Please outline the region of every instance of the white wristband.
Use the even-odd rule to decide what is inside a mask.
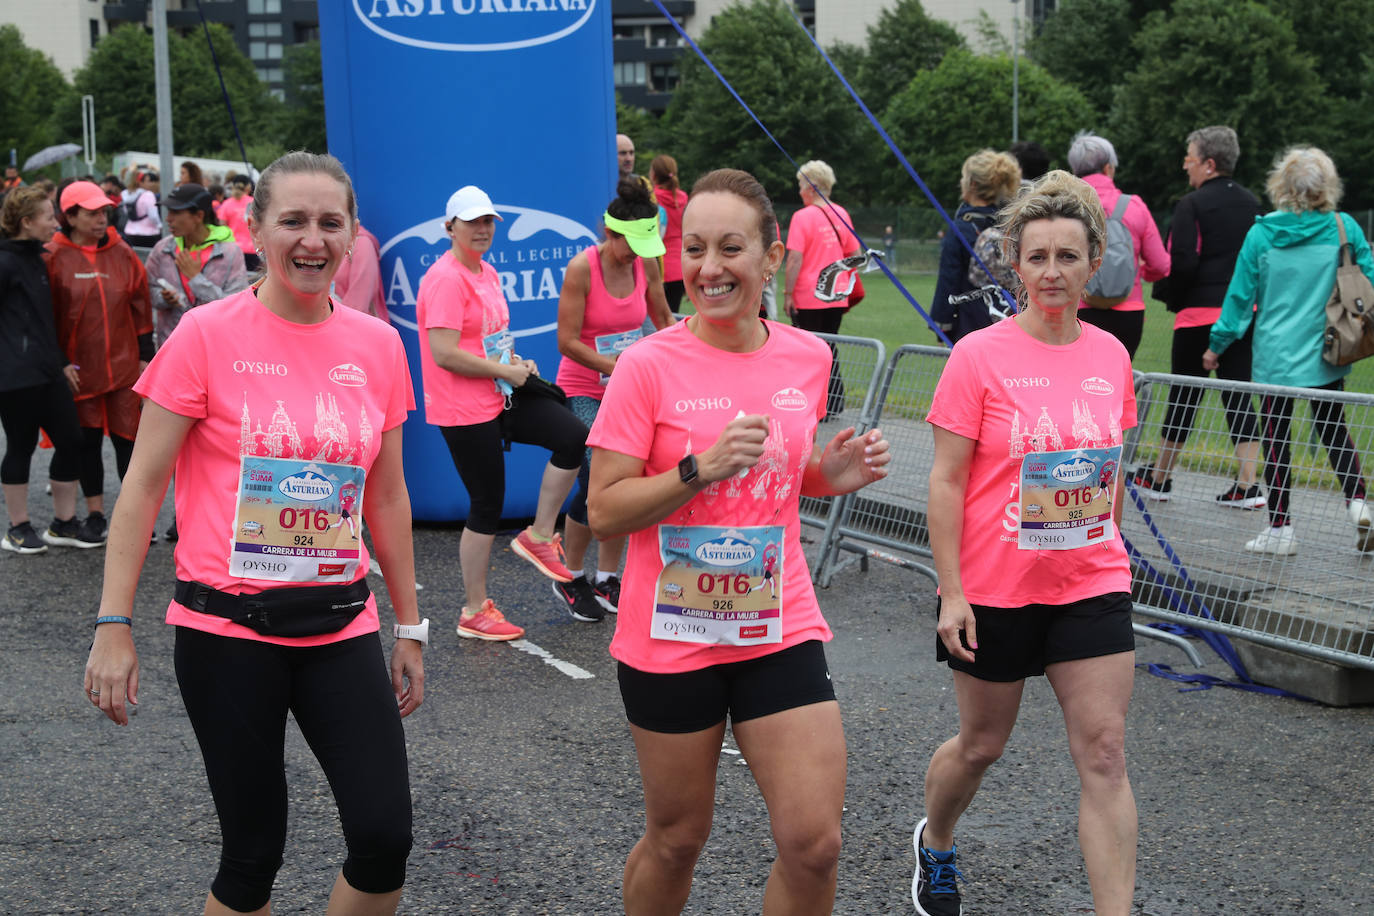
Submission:
[[[408,625],[394,624],[393,629],[393,636],[398,639],[412,639],[418,641],[423,645],[428,645],[429,618],[424,618],[419,625]]]

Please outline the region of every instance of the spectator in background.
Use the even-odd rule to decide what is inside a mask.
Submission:
[[[55,204],[56,200],[56,185],[51,179],[45,178],[41,178],[34,182],[32,186],[42,191],[49,201]]]
[[[229,180],[229,197],[223,201],[218,210],[219,218],[232,232],[243,253],[246,267],[250,272],[259,269],[259,260],[246,219],[246,214],[252,203],[251,188],[251,180],[245,175],[234,175]]]
[[[1141,197],[1131,195],[1121,219],[1132,235],[1136,272],[1134,283],[1125,301],[1106,308],[1097,308],[1085,302],[1080,305],[1080,319],[1110,332],[1119,339],[1133,358],[1143,335],[1145,307],[1141,280],[1156,281],[1169,273],[1170,259],[1148,207]],[[1074,175],[1083,179],[1096,191],[1110,223],[1122,193],[1114,183],[1118,160],[1113,146],[1107,139],[1084,130],[1075,137],[1068,154],[1069,165]]]
[[[380,270],[380,246],[377,237],[359,223],[357,236],[345,262],[335,277],[333,294],[346,306],[389,322]]]
[[[885,253],[885,259],[890,269],[895,267],[895,249],[897,238],[893,227],[890,225],[884,227],[883,242]]]
[[[136,172],[133,188],[124,192],[124,208],[126,216],[123,231],[123,238],[127,245],[150,249],[161,237],[162,222],[158,210],[158,192],[160,185],[158,173],[150,171]]]
[[[194,184],[203,188],[204,182],[202,171],[196,163],[187,159],[180,165],[179,174],[178,186],[189,183]]]
[[[16,166],[12,165],[8,165],[5,169],[5,174],[3,182],[0,186],[0,193],[5,193],[13,189],[25,185]]]
[[[1205,378],[1210,372],[1202,365],[1212,326],[1217,320],[1243,241],[1263,209],[1255,196],[1231,177],[1240,152],[1236,132],[1227,126],[1211,126],[1190,133],[1182,166],[1194,191],[1184,196],[1174,209],[1169,238],[1171,265],[1169,276],[1155,285],[1155,295],[1175,314],[1170,373]],[[1267,502],[1256,481],[1260,431],[1250,394],[1224,390],[1221,396],[1238,463],[1238,479],[1215,499],[1219,504],[1244,509],[1262,508]],[[1203,390],[1199,387],[1171,384],[1168,404],[1161,430],[1161,445],[1158,460],[1137,470],[1134,482],[1156,501],[1168,500],[1171,492],[1171,472],[1178,453],[1188,439]],[[1246,382],[1251,380],[1252,328],[1228,347],[1218,366],[1217,378]]]
[[[1322,357],[1326,320],[1325,305],[1335,284],[1341,225],[1354,262],[1374,282],[1374,261],[1369,244],[1355,219],[1336,211],[1344,188],[1329,155],[1314,147],[1293,147],[1280,156],[1266,182],[1266,193],[1277,210],[1261,217],[1247,233],[1202,361],[1206,370],[1218,369],[1220,358],[1253,327],[1253,380],[1257,383],[1340,391],[1352,367],[1330,365]],[[1296,553],[1296,538],[1290,510],[1290,429],[1294,398],[1264,394],[1261,405],[1269,526],[1244,545],[1248,552],[1287,555]],[[1310,401],[1313,430],[1321,440],[1344,493],[1348,516],[1356,528],[1356,548],[1362,552],[1374,551],[1374,513],[1366,501],[1367,492],[1358,449],[1351,439],[1340,402]]]
[[[99,185],[106,195],[113,207],[118,207],[123,201],[123,194],[125,187],[121,180],[115,174],[108,174],[100,180]]]
[[[938,275],[930,315],[954,343],[969,333],[992,324],[992,317],[980,302],[961,307],[950,304],[949,299],[995,281],[989,278],[976,285],[969,279],[970,253],[979,234],[995,222],[999,208],[1015,195],[1022,179],[1019,165],[1010,154],[984,149],[968,157],[963,164],[960,179],[961,203],[953,217],[958,234],[946,233],[941,239]]]
[[[650,176],[654,186],[654,195],[662,213],[667,214],[667,224],[663,239],[665,253],[660,260],[663,268],[663,288],[670,310],[676,315],[684,294],[683,276],[681,264],[682,246],[682,216],[689,196],[680,189],[677,174],[677,164],[674,158],[665,154],[657,156],[651,163]]]
[[[218,218],[221,205],[225,198],[225,190],[223,184],[213,183],[207,186],[207,191],[210,195],[215,212]]]
[[[802,165],[796,176],[803,207],[791,217],[786,241],[785,284],[785,305],[795,327],[814,332],[838,334],[843,317],[849,306],[848,299],[857,277],[857,270],[844,271],[835,278],[832,293],[839,298],[818,299],[818,280],[822,269],[860,250],[860,243],[850,229],[853,224],[848,212],[830,199],[836,179],[833,169],[824,161],[812,160]],[[824,420],[830,419],[844,410],[844,387],[837,360],[832,360]]]
[[[1049,169],[1050,157],[1047,151],[1039,144],[1033,141],[1021,141],[1012,145],[1009,151],[1019,164],[1021,171],[1023,185],[1028,185],[1043,176]]]

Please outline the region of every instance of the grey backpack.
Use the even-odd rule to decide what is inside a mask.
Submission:
[[[1106,241],[1102,254],[1102,262],[1097,272],[1089,279],[1084,292],[1084,300],[1094,308],[1109,309],[1125,301],[1133,290],[1137,271],[1133,238],[1129,229],[1124,223],[1124,216],[1130,200],[1129,195],[1121,194],[1115,207],[1106,224]]]

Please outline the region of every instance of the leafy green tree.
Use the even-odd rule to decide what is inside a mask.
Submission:
[[[933,71],[918,73],[888,107],[888,129],[901,150],[950,213],[959,202],[959,179],[963,160],[981,148],[1007,149],[1011,143],[1013,63],[1008,57],[982,57],[960,50],[949,53]],[[1019,137],[1041,143],[1053,156],[1062,156],[1075,132],[1092,124],[1092,108],[1078,90],[1029,61],[1022,61],[1019,70]],[[924,201],[922,193],[894,163],[883,168],[895,178],[890,188],[893,199],[903,202]]]
[[[1038,35],[1033,38],[1028,47],[1031,58],[1053,75],[1079,88],[1103,120],[1109,115],[1116,87],[1123,80],[1131,66],[1130,42],[1135,32],[1129,0],[1063,0],[1057,11],[1046,19]]]
[[[837,171],[839,194],[843,200],[847,182],[856,181],[863,168],[863,147],[870,135],[860,127],[858,110],[806,35],[802,33],[782,0],[752,0],[728,7],[714,17],[698,44],[783,146],[800,162],[813,158],[824,159]],[[720,166],[747,169],[761,181],[775,201],[796,200],[795,169],[697,57],[682,58],[682,82],[669,107],[663,126],[670,132],[681,175],[694,175]]]
[[[1325,112],[1322,84],[1308,55],[1301,53],[1290,21],[1266,6],[1246,0],[1177,0],[1168,13],[1156,12],[1147,17],[1131,48],[1137,65],[1121,84],[1106,135],[1114,142],[1121,164],[1119,184],[1143,196],[1161,218],[1173,201],[1188,190],[1180,165],[1187,134],[1200,126],[1226,123],[1238,132],[1242,153],[1236,174],[1239,181],[1257,192],[1276,152],[1290,144],[1318,140],[1320,116]]]
[[[289,149],[302,149],[322,153],[328,150],[326,128],[320,43],[318,39],[285,48],[283,60],[285,91],[285,102],[282,111],[285,145]]]
[[[876,21],[868,28],[866,53],[855,84],[866,103],[874,112],[880,114],[891,99],[905,87],[917,73],[934,69],[949,51],[967,47],[964,39],[951,24],[928,16],[919,0],[899,0],[895,5],[882,11]]]
[[[60,71],[46,55],[25,45],[18,27],[3,24],[0,28],[0,149],[8,166],[8,151],[12,148],[17,151],[18,166],[22,166],[26,158],[41,149],[59,142],[79,142],[81,137],[79,119],[75,135],[61,131],[54,117],[58,108],[72,103],[72,89]],[[26,173],[25,180],[31,180],[36,176]]]
[[[124,25],[103,38],[92,51],[86,65],[75,75],[76,93],[94,95],[98,139],[103,150],[157,149],[152,36],[141,28]],[[236,148],[234,131],[204,32],[197,30],[184,37],[174,33],[168,35],[174,145],[177,155],[210,156],[227,147]],[[222,25],[210,25],[210,35],[245,144],[273,138],[278,127],[280,105],[233,42],[232,34]],[[63,123],[70,130],[73,123],[79,133],[79,113],[73,104],[62,111]]]

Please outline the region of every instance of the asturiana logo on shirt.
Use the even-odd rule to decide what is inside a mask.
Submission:
[[[295,500],[314,502],[322,501],[334,495],[335,487],[331,481],[318,473],[308,468],[284,478],[278,484],[278,488],[282,495]]]
[[[354,363],[345,363],[333,367],[328,374],[329,379],[338,384],[350,387],[364,387],[367,383],[367,377],[365,371]]]
[[[1096,466],[1094,462],[1084,457],[1076,457],[1056,465],[1050,472],[1051,476],[1059,482],[1072,484],[1081,482],[1090,478],[1096,473]]]
[[[405,45],[433,50],[466,52],[515,50],[552,42],[574,33],[590,19],[597,0],[353,0],[354,13],[366,27],[383,38]]]
[[[1090,394],[1106,396],[1110,395],[1114,393],[1114,387],[1110,382],[1103,378],[1094,376],[1084,379],[1081,383],[1081,387],[1083,391]]]
[[[728,532],[721,536],[701,544],[695,551],[697,558],[712,566],[741,566],[753,560],[758,553],[751,544],[732,533]]]
[[[771,403],[774,408],[793,411],[804,411],[808,406],[808,400],[805,394],[797,388],[789,387],[777,391],[771,399]]]

